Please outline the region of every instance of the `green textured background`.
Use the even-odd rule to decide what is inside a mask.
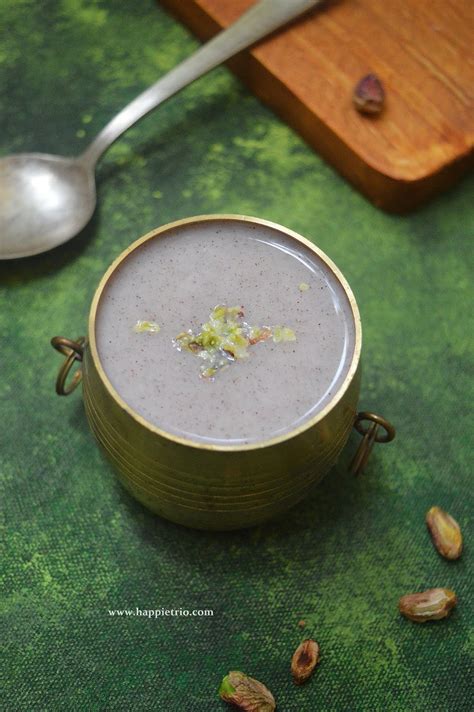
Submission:
[[[98,173],[99,208],[91,224],[73,242],[41,257],[0,264],[1,478],[7,553],[1,560],[6,652],[3,709],[12,712],[83,710],[209,712],[226,708],[215,696],[221,677],[230,669],[242,669],[269,684],[283,712],[351,711],[416,712],[474,709],[474,694],[469,678],[473,663],[471,502],[469,409],[472,399],[469,289],[469,251],[474,233],[473,178],[410,217],[388,216],[374,209],[222,67],[191,87],[127,133],[104,158]],[[379,410],[397,426],[399,436],[393,444],[378,449],[365,476],[355,482],[345,470],[359,438],[354,436],[336,468],[311,499],[278,521],[249,531],[219,535],[189,531],[154,517],[123,492],[88,431],[79,392],[67,400],[55,397],[53,384],[60,361],[49,345],[50,336],[83,334],[93,291],[108,264],[130,242],[153,227],[181,217],[208,212],[244,212],[280,222],[314,240],[343,270],[358,298],[364,327],[364,375],[360,407]],[[149,0],[46,0],[0,0],[1,153],[31,150],[76,154],[119,108],[198,45],[185,29]],[[401,618],[396,610],[399,595],[433,586],[453,586],[460,603],[449,620],[420,627]],[[434,552],[424,525],[424,512],[436,502],[457,517],[468,539],[463,559],[446,563]],[[323,661],[307,687],[294,689],[288,671],[292,649],[308,634],[320,641]],[[108,608],[213,607],[213,619],[111,619]],[[300,617],[308,622],[305,632],[297,627]]]

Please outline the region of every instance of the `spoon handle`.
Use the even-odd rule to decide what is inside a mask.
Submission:
[[[242,50],[248,47],[311,8],[319,4],[322,0],[260,0],[228,28],[220,33],[138,96],[115,116],[102,130],[78,159],[92,168],[106,149],[123,133],[140,119],[177,92]]]

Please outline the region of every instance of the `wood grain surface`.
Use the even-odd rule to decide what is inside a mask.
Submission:
[[[333,0],[254,48],[231,60],[229,65],[247,85],[305,138],[308,142],[376,205],[389,211],[406,212],[450,186],[472,166],[474,127],[474,61],[473,46],[474,6],[471,0],[345,0]],[[207,39],[236,19],[252,4],[254,0],[162,0],[162,4],[176,15],[202,39]],[[386,104],[381,116],[369,117],[359,114],[352,105],[352,91],[358,80],[369,72],[377,73],[386,90]]]

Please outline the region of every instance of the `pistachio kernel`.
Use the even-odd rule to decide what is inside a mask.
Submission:
[[[385,92],[382,84],[377,75],[370,73],[363,77],[357,84],[353,93],[353,104],[358,111],[365,114],[379,114],[383,108],[385,100]]]
[[[320,647],[318,643],[311,639],[305,639],[298,647],[293,655],[291,663],[291,671],[295,684],[300,685],[307,681],[312,674],[320,659]]]
[[[426,523],[432,538],[433,543],[437,550],[444,558],[452,560],[459,558],[461,556],[463,545],[463,540],[461,530],[458,523],[445,511],[435,505],[426,513]]]
[[[222,700],[231,704],[243,712],[274,712],[276,705],[274,697],[265,685],[239,671],[231,671],[223,679],[219,689],[219,694]]]
[[[427,621],[443,619],[448,616],[450,612],[455,606],[457,602],[456,594],[452,590],[445,588],[434,588],[422,592],[404,595],[399,601],[399,609],[401,614],[414,622],[423,623]]]
[[[143,333],[147,332],[152,333],[160,333],[160,326],[156,323],[152,321],[138,320],[133,328],[136,333]]]

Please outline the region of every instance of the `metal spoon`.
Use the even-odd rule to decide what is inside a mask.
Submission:
[[[71,158],[39,153],[19,154],[0,159],[0,259],[10,259],[34,255],[51,249],[74,237],[89,221],[95,209],[96,197],[94,174],[95,165],[105,150],[123,133],[145,115],[180,90],[215,67],[304,12],[317,5],[321,0],[260,0],[237,21],[206,44],[137,97],[109,122],[80,156]]]

